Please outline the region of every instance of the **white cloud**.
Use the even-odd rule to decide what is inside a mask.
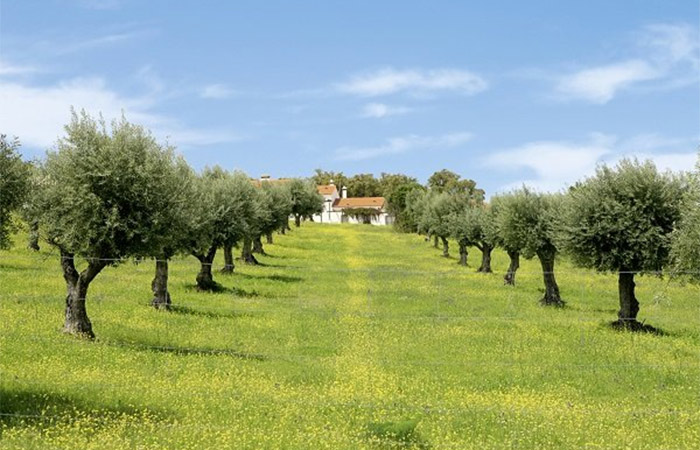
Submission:
[[[411,112],[414,109],[410,108],[401,106],[392,106],[381,103],[368,103],[363,108],[361,116],[365,118],[381,118],[398,115],[403,115]]]
[[[582,69],[575,72],[557,77],[555,88],[558,97],[568,100],[576,99],[601,104],[609,102],[620,92],[641,86],[651,89],[673,89],[697,83],[700,72],[700,42],[697,29],[686,24],[656,24],[645,27],[638,35],[636,49],[629,49],[638,53],[638,57]]]
[[[606,103],[611,100],[618,91],[627,87],[636,82],[654,79],[659,76],[659,72],[644,60],[631,60],[624,62],[582,70],[573,74],[561,78],[556,89],[565,98],[582,99],[601,104]]]
[[[211,84],[204,87],[200,92],[200,97],[207,99],[225,99],[230,97],[236,94],[236,91],[222,84]]]
[[[586,141],[580,142],[554,141],[540,141],[528,143],[517,147],[496,152],[482,159],[483,165],[494,170],[515,171],[520,173],[524,170],[530,173],[530,178],[503,186],[500,190],[505,191],[525,184],[544,191],[558,191],[587,176],[593,175],[597,166],[604,163],[612,167],[623,158],[636,158],[640,160],[652,159],[660,170],[691,170],[697,158],[696,148],[697,138],[667,138],[654,134],[640,135],[621,140],[613,136],[594,133]]]
[[[36,67],[11,64],[6,61],[0,60],[0,77],[5,76],[24,75],[34,73],[37,71]]]
[[[380,96],[404,92],[418,95],[438,91],[450,91],[467,95],[472,95],[485,90],[488,86],[487,82],[481,77],[469,71],[454,69],[415,70],[398,70],[391,68],[386,68],[374,72],[355,76],[348,81],[336,85],[336,89],[341,92],[368,97]]]
[[[108,120],[119,117],[123,110],[129,120],[150,128],[159,139],[168,138],[172,144],[179,146],[194,146],[239,140],[240,136],[224,130],[211,130],[191,128],[171,118],[154,112],[156,104],[152,97],[126,97],[110,89],[102,78],[77,78],[47,86],[35,86],[14,82],[10,82],[0,78],[0,121],[4,133],[18,136],[25,145],[33,147],[47,148],[53,145],[58,137],[63,134],[63,127],[70,119],[70,108],[84,109],[94,115],[101,113]]]
[[[359,161],[383,156],[400,154],[419,149],[425,149],[438,150],[442,148],[452,148],[463,144],[469,141],[473,138],[473,134],[466,132],[455,133],[438,136],[427,136],[409,135],[401,137],[395,137],[388,139],[386,143],[380,146],[359,148],[355,147],[343,147],[336,150],[336,160]]]

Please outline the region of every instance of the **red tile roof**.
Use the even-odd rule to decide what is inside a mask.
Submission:
[[[342,198],[338,199],[334,205],[335,208],[343,209],[346,208],[373,208],[380,209],[384,207],[385,203],[385,197],[359,197],[357,198]]]
[[[337,187],[333,184],[329,184],[331,185],[321,185],[317,186],[318,193],[322,195],[331,195],[335,192],[337,192]]]

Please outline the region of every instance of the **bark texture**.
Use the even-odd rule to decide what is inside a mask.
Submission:
[[[445,257],[449,257],[449,245],[448,241],[445,237],[441,237],[441,239],[443,247],[443,251],[442,256]]]
[[[507,251],[510,261],[509,267],[504,278],[504,284],[514,286],[515,284],[516,272],[519,267],[519,262],[520,256],[519,252]]]
[[[460,253],[459,265],[465,266],[466,268],[467,264],[468,252],[466,243],[460,242],[459,245],[459,255]]]
[[[246,236],[243,240],[241,259],[247,264],[257,265],[259,263],[255,257],[252,252],[252,239]]]
[[[620,310],[618,312],[618,319],[617,324],[625,328],[634,329],[638,328],[639,324],[636,319],[639,309],[639,304],[635,294],[635,290],[634,273],[624,272],[619,273],[618,283]]]
[[[481,249],[482,255],[482,259],[481,264],[477,272],[486,273],[492,273],[491,262],[491,255],[493,247],[487,244],[482,244]]]
[[[151,303],[155,309],[169,310],[171,305],[171,298],[168,289],[168,263],[167,259],[156,260],[155,271],[155,275],[152,284],[152,291],[154,296]]]
[[[253,241],[253,247],[252,251],[253,253],[257,253],[262,255],[266,255],[261,238],[261,236],[257,236]]]
[[[212,246],[207,252],[206,254],[194,253],[194,255],[200,262],[200,270],[196,278],[197,288],[202,291],[211,291],[217,289],[217,284],[213,281],[212,269],[213,261],[217,250],[217,246]]]
[[[87,268],[81,272],[78,272],[75,267],[73,254],[61,250],[61,265],[67,288],[66,306],[65,313],[64,332],[81,336],[93,339],[95,336],[93,332],[91,323],[88,317],[86,307],[86,298],[89,285],[92,281],[107,264],[105,261],[95,260],[90,261]]]
[[[542,305],[562,307],[564,303],[561,298],[559,290],[554,273],[554,268],[555,256],[553,252],[539,252],[537,255],[541,263],[545,288],[545,293],[541,301]]]
[[[224,267],[219,271],[223,274],[230,274],[234,272],[235,266],[234,262],[232,249],[232,245],[225,244],[223,248],[224,254],[224,263],[225,261]]]

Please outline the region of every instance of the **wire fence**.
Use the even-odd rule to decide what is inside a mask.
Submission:
[[[615,318],[617,294],[615,276],[566,267],[553,272],[569,279],[559,282],[563,299],[567,300],[566,317],[547,310],[538,316],[529,309],[539,299],[542,270],[518,270],[516,286],[502,286],[503,268],[494,274],[475,273],[475,267],[427,269],[380,267],[376,268],[330,267],[321,269],[284,263],[252,269],[241,263],[233,277],[216,276],[227,285],[241,285],[239,290],[228,288],[220,298],[182,288],[185,282],[189,288],[201,263],[194,258],[170,260],[174,312],[185,312],[200,321],[250,316],[308,318],[311,327],[321,318],[333,322],[338,331],[332,336],[342,344],[326,354],[302,354],[302,345],[278,352],[267,349],[217,348],[213,346],[189,344],[168,331],[183,325],[169,322],[167,314],[152,314],[149,319],[161,324],[157,341],[173,339],[174,344],[148,343],[101,336],[97,322],[98,337],[95,343],[61,337],[55,333],[61,317],[52,317],[56,324],[38,337],[13,333],[11,323],[0,324],[0,353],[9,347],[21,352],[23,345],[101,351],[112,348],[206,357],[231,357],[251,365],[278,363],[336,365],[340,363],[364,364],[368,368],[408,368],[433,371],[438,379],[442,369],[518,369],[551,373],[557,371],[608,372],[626,375],[647,370],[695,376],[700,384],[700,350],[696,357],[650,362],[639,355],[623,362],[602,358],[594,363],[518,360],[495,350],[492,358],[456,357],[453,347],[440,350],[439,341],[430,357],[405,358],[405,354],[390,355],[377,350],[383,343],[370,337],[382,327],[433,327],[435,331],[462,322],[468,327],[486,327],[494,323],[513,328],[522,322],[542,328],[565,326],[578,341],[572,352],[595,348],[597,325]],[[57,254],[0,257],[0,317],[9,303],[30,305],[25,314],[45,315],[42,304],[61,304],[64,295]],[[392,401],[370,401],[361,398],[353,401],[303,399],[290,395],[257,398],[231,384],[224,384],[228,398],[276,407],[292,405],[301,409],[358,409],[444,415],[483,413],[543,414],[548,407],[485,405],[460,406],[444,401],[420,402],[399,398]],[[654,276],[637,283],[644,319],[655,322],[680,315],[697,334],[682,335],[700,348],[700,289],[677,279],[679,275],[700,276],[696,273],[654,271],[633,273]],[[129,286],[128,290],[114,295],[88,293],[88,302],[108,306],[132,298],[135,291],[143,293],[136,305],[146,314],[154,260],[107,260],[130,266],[106,271],[94,281]],[[0,388],[17,386],[61,390],[61,378],[55,382],[6,369],[0,372]],[[34,280],[29,292],[6,292],[2,280],[18,282],[22,271],[48,267],[54,266],[56,280]],[[190,394],[203,398],[217,398],[223,394],[207,382],[198,387],[174,378],[153,388],[185,386]],[[648,407],[620,409],[620,416],[687,416],[689,410]],[[70,414],[35,414],[30,411],[4,412],[0,408],[0,417],[52,422],[75,420]],[[135,380],[95,380],[81,385],[85,390],[129,392]],[[226,429],[229,425],[214,423],[171,423],[163,419],[155,427],[208,430]],[[325,293],[309,292],[306,281],[315,277],[337,283]],[[498,292],[491,295],[500,308],[485,308],[478,288],[483,285]],[[371,350],[366,355],[345,361],[346,353],[354,345]],[[494,344],[501,351],[525,346],[505,339]],[[582,414],[596,415],[596,406],[576,406]],[[98,413],[90,420],[110,422],[115,418]],[[347,443],[361,442],[362,436],[354,436]],[[608,294],[605,303],[598,299],[604,291]],[[212,298],[214,305],[202,303],[203,298]],[[456,445],[438,445],[442,448],[460,448]],[[138,380],[148,389],[146,379]],[[422,276],[421,284],[412,282]]]

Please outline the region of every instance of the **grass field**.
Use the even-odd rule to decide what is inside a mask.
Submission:
[[[616,317],[617,286],[615,277],[576,269],[564,262],[558,263],[558,279],[567,308],[550,309],[539,306],[541,275],[538,263],[524,260],[515,288],[503,286],[502,277],[508,261],[503,253],[494,254],[495,275],[476,274],[478,251],[470,252],[470,268],[463,269],[418,237],[369,226],[305,224],[265,248],[269,253],[258,267],[238,265],[233,276],[214,276],[227,290],[216,294],[198,293],[193,287],[198,264],[193,257],[171,263],[170,288],[176,311],[158,312],[149,307],[153,263],[106,268],[91,285],[87,307],[98,339],[94,343],[61,334],[65,288],[56,254],[47,246],[39,255],[24,249],[23,236],[17,236],[14,250],[0,252],[0,448],[373,448],[414,447],[437,448],[700,448],[700,290],[653,277],[639,277],[640,318],[665,331],[664,336],[616,332],[606,325]]]

